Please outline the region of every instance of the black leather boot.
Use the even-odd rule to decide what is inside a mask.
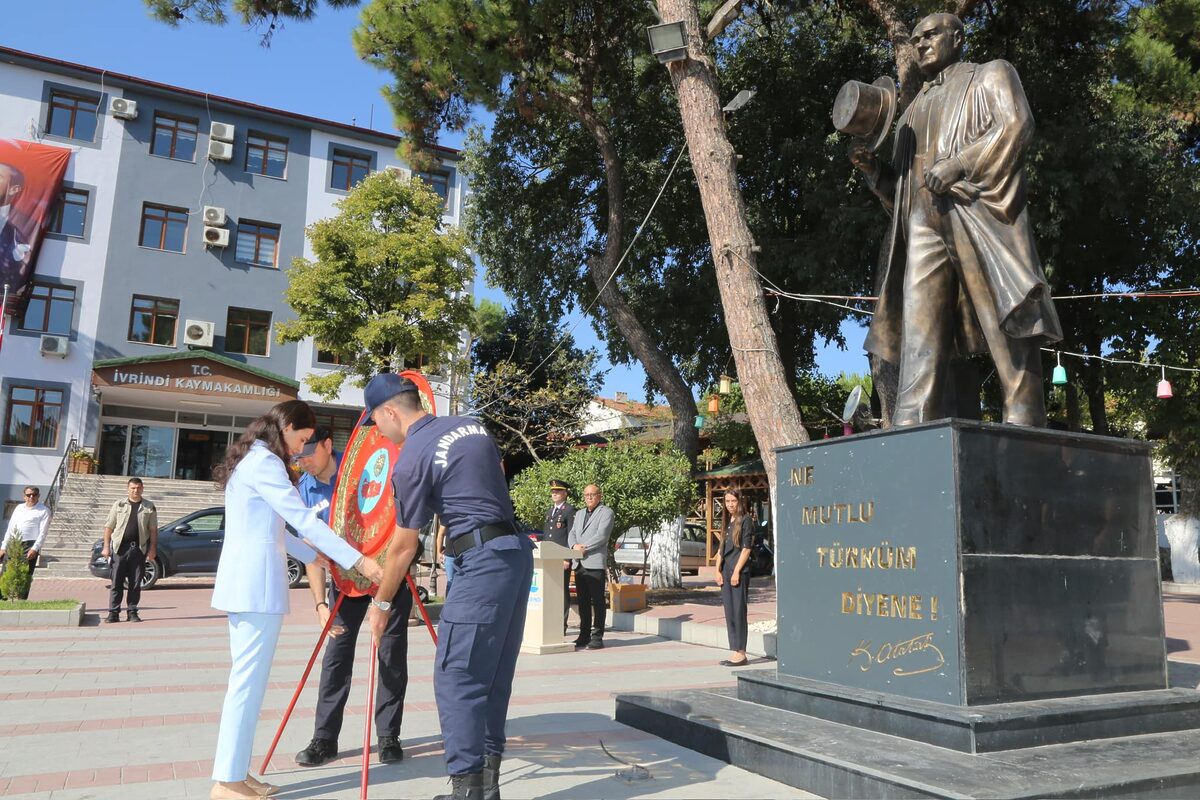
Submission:
[[[501,800],[498,782],[500,773],[501,755],[487,755],[485,758],[485,766],[482,774],[483,796],[483,800]]]
[[[450,795],[437,795],[433,800],[483,800],[483,792],[482,773],[465,774],[450,777],[452,791]]]

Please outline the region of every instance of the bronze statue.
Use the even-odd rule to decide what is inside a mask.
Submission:
[[[951,358],[990,350],[1003,394],[1005,423],[1045,426],[1040,346],[1061,339],[1061,329],[1040,264],[1027,211],[1023,158],[1033,134],[1033,120],[1016,70],[1003,59],[979,64],[961,61],[965,35],[962,22],[952,14],[933,14],[917,24],[911,36],[925,84],[899,118],[891,164],[884,163],[873,154],[890,124],[887,87],[851,82],[841,91],[834,113],[835,127],[859,137],[849,156],[893,216],[877,282],[879,299],[865,344],[867,351],[900,367],[893,425],[908,425],[949,416]]]

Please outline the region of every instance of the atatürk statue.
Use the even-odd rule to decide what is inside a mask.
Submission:
[[[1023,158],[1033,133],[1033,121],[1018,75],[1003,59],[980,64],[961,61],[965,29],[956,15],[934,14],[917,23],[911,38],[926,83],[898,120],[892,163],[882,163],[873,153],[890,124],[888,88],[852,82],[842,89],[834,114],[836,127],[861,138],[850,156],[893,217],[878,283],[879,300],[865,345],[869,352],[900,367],[893,425],[909,425],[952,415],[947,403],[951,358],[990,350],[1003,394],[1005,423],[1045,426],[1040,345],[1061,339],[1061,328],[1038,258],[1027,212]]]

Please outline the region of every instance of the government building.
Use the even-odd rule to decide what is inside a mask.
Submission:
[[[57,196],[47,208],[49,224],[24,287],[28,299],[5,319],[0,357],[0,494],[6,519],[26,484],[41,486],[44,497],[75,448],[91,452],[101,474],[203,481],[247,422],[281,400],[299,398],[312,403],[321,422],[333,429],[338,447],[345,442],[362,406],[361,390],[348,383],[333,403],[319,402],[302,380],[337,368],[337,359],[310,340],[281,346],[272,334],[275,323],[295,317],[284,299],[288,267],[296,256],[314,257],[304,232],[310,223],[336,214],[335,202],[369,172],[391,168],[410,174],[396,154],[397,136],[0,47],[0,138],[17,148],[60,148],[67,164]],[[455,150],[437,148],[438,167],[421,175],[445,200],[446,223],[457,224],[466,190]],[[446,411],[450,375],[430,375],[442,414]],[[415,353],[408,365],[422,366]]]

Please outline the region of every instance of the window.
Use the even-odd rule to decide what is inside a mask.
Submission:
[[[225,352],[267,356],[268,350],[271,316],[270,312],[243,308],[230,307],[228,311],[225,340]]]
[[[175,117],[167,114],[155,113],[153,135],[150,150],[151,154],[177,160],[194,161],[198,130],[198,120]]]
[[[128,341],[175,347],[179,305],[179,300],[135,295],[132,299]]]
[[[49,109],[47,121],[47,133],[58,137],[83,140],[89,142],[94,141],[97,124],[97,112],[100,100],[96,97],[84,97],[53,90],[50,95]]]
[[[274,225],[249,221],[239,221],[236,240],[235,259],[240,262],[275,268],[280,230],[279,225]]]
[[[371,159],[368,155],[344,151],[335,149],[333,153],[331,180],[330,188],[349,191],[370,172]]]
[[[202,514],[191,519],[187,522],[192,532],[210,533],[223,531],[224,513],[215,513],[211,514]]]
[[[317,353],[317,362],[322,364],[341,365],[342,361],[341,357],[337,354],[327,349],[326,346],[319,342],[316,343]]]
[[[288,147],[286,139],[271,137],[263,134],[251,132],[247,137],[247,144],[245,166],[245,171],[252,173],[278,178],[285,178]]]
[[[72,328],[75,294],[74,287],[34,283],[20,326],[24,330],[52,334],[69,335]]]
[[[15,385],[11,385],[8,392],[3,444],[15,446],[53,448],[57,446],[59,425],[63,404],[63,390]]]
[[[85,235],[89,194],[87,190],[72,188],[64,188],[54,209],[49,230],[54,233],[81,238]]]
[[[320,412],[314,409],[314,414],[317,426],[329,428],[332,436],[334,450],[343,451],[349,440],[357,421],[356,417],[350,417]]]
[[[187,210],[149,204],[144,204],[139,242],[142,247],[184,253],[188,215]]]
[[[450,173],[443,171],[418,173],[418,177],[420,178],[442,199],[445,206],[449,207]]]

